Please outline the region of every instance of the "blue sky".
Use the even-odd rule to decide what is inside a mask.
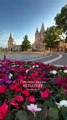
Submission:
[[[0,0],[0,46],[7,46],[7,42],[9,37],[10,31],[12,34],[12,35],[16,42],[16,44],[21,44],[24,36],[27,34],[29,39],[31,43],[33,43],[35,39],[35,34],[34,36],[36,28],[37,27],[39,28],[39,31],[42,23],[43,21],[44,23],[45,29],[50,26],[54,25],[55,21],[54,23],[54,17],[55,17],[57,13],[59,13],[62,7],[66,4],[67,4],[67,0]]]

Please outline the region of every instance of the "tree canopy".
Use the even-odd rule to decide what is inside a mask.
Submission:
[[[54,26],[48,28],[47,29],[44,35],[44,42],[46,45],[46,47],[52,49],[50,48],[55,48],[56,46],[56,44],[58,40],[60,37],[59,35],[62,33],[62,30]]]
[[[60,13],[57,14],[55,18],[56,23],[57,27],[64,29],[63,30],[64,33],[67,29],[67,3],[64,7],[63,6],[60,12]]]
[[[22,40],[21,50],[23,51],[27,51],[31,46],[29,39],[28,41],[28,36],[26,34],[23,41]]]

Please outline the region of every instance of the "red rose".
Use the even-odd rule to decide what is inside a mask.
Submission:
[[[18,109],[19,107],[18,102],[17,104],[15,99],[12,99],[10,103],[11,105]]]
[[[17,87],[15,84],[14,85],[10,85],[10,90],[15,90]]]
[[[21,74],[19,77],[18,75],[18,80],[21,81],[23,80],[23,76]]]
[[[4,120],[6,116],[8,110],[8,106],[5,101],[0,107],[0,120]]]
[[[29,91],[27,90],[23,90],[22,93],[24,96],[29,96]]]
[[[15,100],[20,103],[24,101],[24,98],[21,96],[19,95],[15,97]]]
[[[5,74],[1,73],[0,76],[0,78],[5,79],[6,75],[5,77]]]
[[[37,80],[40,81],[41,79],[41,77],[37,77]]]
[[[18,87],[20,87],[20,83],[18,82],[14,84]]]
[[[19,69],[21,72],[25,72],[26,70],[27,69],[23,67]]]
[[[15,92],[16,90],[16,94],[17,92],[21,92],[21,88],[19,87],[17,88],[16,88]]]
[[[31,76],[32,78],[38,75],[36,73],[32,73]]]
[[[3,92],[4,94],[6,90],[6,86],[2,85],[4,86],[0,86],[0,91],[1,95]]]
[[[30,95],[30,96],[27,97],[28,102],[34,103],[35,101],[35,97]]]
[[[41,93],[41,97],[46,99],[47,98],[48,98],[50,94],[50,90],[48,89],[49,88],[45,89],[45,91]]]

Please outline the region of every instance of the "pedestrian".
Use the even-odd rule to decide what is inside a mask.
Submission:
[[[6,55],[4,55],[4,61],[6,59]]]

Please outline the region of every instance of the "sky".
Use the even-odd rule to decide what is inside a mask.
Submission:
[[[56,14],[60,12],[62,7],[66,5],[64,4],[67,4],[67,0],[0,0],[0,47],[3,46],[3,47],[7,47],[7,44],[9,37],[11,31],[13,37],[16,42],[16,44],[21,44],[25,35],[28,35],[28,39],[30,40],[31,44],[34,43],[35,37],[35,32],[37,26],[40,31],[40,29],[43,21],[45,28],[46,30],[48,26],[49,27],[55,24],[54,17],[55,19]]]

